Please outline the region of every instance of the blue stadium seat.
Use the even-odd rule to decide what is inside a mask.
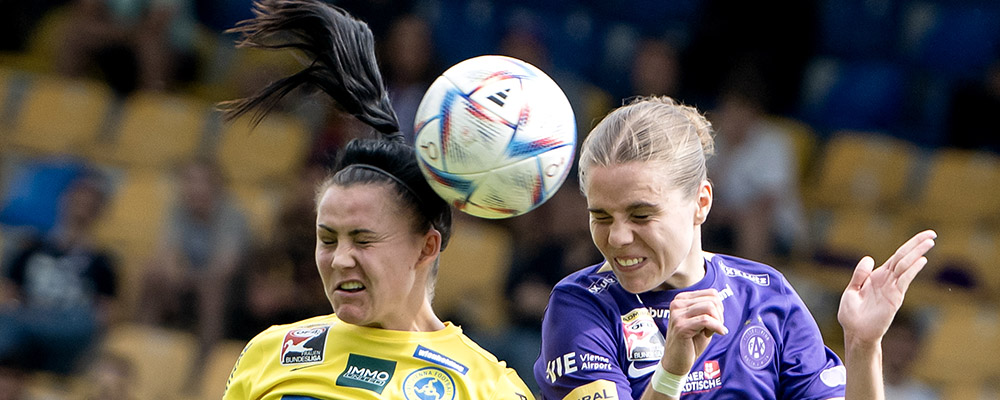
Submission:
[[[997,59],[1000,42],[1000,4],[992,3],[955,3],[941,4],[924,1],[918,1],[907,6],[905,12],[904,49],[907,60],[920,68],[955,79],[974,79],[981,76],[990,63]]]
[[[900,0],[824,0],[819,3],[819,50],[821,54],[851,59],[885,59],[898,54],[898,41],[900,29]]]
[[[818,130],[827,132],[845,129],[849,130],[894,132],[898,128],[904,107],[907,81],[907,72],[900,66],[890,62],[872,61],[847,62],[828,58],[821,58],[813,61],[807,70],[803,87],[802,109],[803,119],[817,127]]]

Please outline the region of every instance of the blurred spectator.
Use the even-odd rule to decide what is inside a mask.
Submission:
[[[97,69],[106,81],[120,94],[127,94],[137,89],[156,91],[172,88],[177,82],[194,79],[194,31],[196,26],[191,0],[75,0],[71,7],[70,25],[61,41],[62,47],[58,54],[58,71],[69,76],[85,76],[92,70]]]
[[[391,101],[399,119],[400,128],[409,143],[414,143],[414,120],[418,106],[426,90],[441,71],[437,67],[430,27],[426,21],[417,15],[410,14],[399,17],[392,23],[382,49],[383,53],[380,59]]]
[[[248,340],[261,331],[273,325],[293,322],[314,316],[329,314],[331,309],[321,281],[316,274],[315,250],[316,228],[315,187],[326,174],[325,166],[313,163],[305,169],[287,191],[277,222],[276,231],[270,242],[257,247],[245,261],[247,272],[238,277],[240,291],[234,300],[231,336]]]
[[[1000,153],[1000,124],[997,124],[995,117],[1000,110],[1000,58],[991,65],[982,81],[962,86],[955,91],[949,110],[947,145],[967,149],[987,150]]]
[[[209,354],[213,344],[223,336],[226,323],[225,312],[234,276],[249,245],[251,237],[245,215],[236,206],[229,196],[224,178],[217,164],[207,159],[195,159],[184,164],[179,172],[179,200],[168,216],[168,226],[160,242],[161,246],[145,271],[141,318],[146,322],[176,328],[192,330],[198,335],[201,357]],[[198,374],[202,360],[195,360],[195,367],[192,371],[193,380]]]
[[[86,173],[75,179],[68,190],[61,196],[60,211],[56,226],[47,235],[31,241],[13,257],[0,282],[0,363],[31,369],[41,369],[63,374],[72,373],[83,355],[99,337],[111,318],[113,299],[116,294],[115,264],[110,254],[95,244],[94,228],[108,201],[109,194],[106,181],[97,173]]]
[[[630,76],[631,92],[621,97],[663,95],[679,98],[681,81],[680,64],[676,48],[669,42],[663,39],[651,38],[646,38],[639,43],[634,57]]]
[[[592,265],[603,259],[591,240],[587,220],[579,217],[586,214],[586,200],[581,194],[576,181],[567,181],[559,191],[546,203],[532,211],[530,215],[513,219],[516,254],[506,277],[505,292],[508,299],[507,312],[511,324],[505,332],[475,336],[476,340],[484,340],[486,346],[520,374],[530,374],[541,347],[541,321],[552,289],[561,279],[581,266]],[[527,384],[534,392],[538,390],[537,384],[530,379]]]
[[[708,160],[709,176],[713,181],[715,196],[710,218],[713,222],[702,227],[706,248],[712,251],[740,254],[755,261],[773,262],[772,255],[787,255],[803,235],[804,225],[801,202],[797,185],[797,164],[793,147],[786,132],[768,122],[764,107],[766,95],[762,82],[751,74],[735,74],[730,86],[722,95],[717,109],[708,115],[716,132],[716,155]]]
[[[926,384],[916,379],[912,374],[914,363],[920,355],[923,344],[924,335],[920,326],[912,313],[904,309],[896,315],[891,326],[883,339],[883,355],[885,390],[885,400],[935,400],[940,398],[938,394]]]
[[[95,360],[88,369],[85,387],[83,392],[85,400],[135,400],[133,389],[136,385],[134,364],[128,359],[121,356],[109,353],[103,353]]]

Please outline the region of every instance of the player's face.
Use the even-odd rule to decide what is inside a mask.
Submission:
[[[413,231],[408,211],[402,208],[395,193],[388,186],[380,184],[356,184],[345,187],[333,185],[326,189],[318,206],[316,255],[317,265],[327,296],[340,320],[353,324],[387,329],[406,330],[412,326],[419,307],[426,298],[426,282],[429,265],[428,251],[436,254],[436,249],[427,249],[427,236],[433,233],[419,234]]]
[[[610,265],[622,286],[631,293],[640,293],[656,289],[683,288],[695,283],[703,276],[704,268],[700,242],[700,227],[711,203],[711,190],[706,181],[700,188],[696,196],[685,195],[680,189],[673,187],[653,163],[634,162],[610,167],[592,167],[585,183],[590,217],[590,226],[593,240]]]

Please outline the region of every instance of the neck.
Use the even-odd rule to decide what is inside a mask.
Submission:
[[[700,228],[695,230],[694,239],[692,245],[687,254],[675,271],[664,283],[659,286],[656,290],[669,290],[690,287],[703,279],[706,273],[705,268],[705,261],[701,245],[700,232]]]

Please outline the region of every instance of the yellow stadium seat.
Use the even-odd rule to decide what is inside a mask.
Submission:
[[[208,400],[222,399],[229,376],[246,343],[242,341],[234,340],[227,340],[219,343],[214,346],[212,351],[208,356],[201,378],[199,399]]]
[[[234,184],[231,191],[237,204],[245,213],[254,239],[264,243],[268,242],[272,239],[271,235],[276,225],[280,204],[280,199],[276,191],[265,185],[241,184]]]
[[[986,382],[1000,378],[1000,359],[996,356],[1000,348],[1000,316],[995,308],[982,307],[974,303],[964,303],[942,302],[936,318],[929,327],[922,351],[916,362],[913,372],[918,378],[944,388],[946,392],[969,394],[981,392]]]
[[[171,167],[195,155],[201,146],[211,106],[198,99],[167,94],[143,92],[134,94],[127,99],[122,107],[121,118],[113,132],[113,140],[103,145],[96,157],[103,161],[133,167],[147,167],[160,168]]]
[[[304,162],[310,135],[302,122],[291,116],[280,114],[271,114],[256,127],[252,127],[246,118],[241,119],[225,124],[222,130],[218,150],[218,160],[227,177],[236,182],[252,182],[257,183],[285,179],[300,168]]]
[[[19,52],[0,52],[0,64],[7,65],[20,70],[42,73],[54,73],[57,57],[62,40],[65,35],[72,16],[70,6],[61,6],[49,10],[37,24],[30,34],[25,51]]]
[[[864,207],[868,208],[886,206],[893,208],[905,193],[910,173],[918,154],[916,147],[905,141],[873,133],[855,132],[839,132],[832,137],[826,145],[812,184],[804,185],[805,201],[814,208]]]
[[[956,149],[940,149],[933,154],[926,178],[921,188],[918,203],[911,208],[915,218],[930,223],[974,223],[986,220],[996,221],[1000,220],[1000,166],[1000,157],[986,152]]]
[[[466,322],[475,325],[476,329],[489,330],[501,327],[506,323],[504,286],[512,255],[512,238],[507,230],[487,222],[455,212],[454,233],[447,248],[441,255],[440,265],[433,306],[441,316],[458,315],[472,318]]]
[[[114,250],[118,259],[120,291],[119,302],[122,306],[124,315],[134,315],[134,308],[139,299],[139,293],[145,265],[153,254],[158,239],[165,234],[167,214],[172,203],[174,190],[168,174],[155,171],[134,170],[127,173],[116,187],[104,216],[100,222],[96,232],[99,243]]]
[[[12,131],[8,133],[7,144],[17,149],[43,154],[60,154],[87,155],[96,143],[111,106],[113,95],[108,87],[98,82],[38,76],[28,87],[14,122]]]
[[[195,337],[190,333],[136,324],[121,324],[111,328],[105,338],[102,350],[128,359],[135,367],[135,385],[133,392],[138,399],[172,399],[180,397],[188,382],[189,374],[196,358],[197,345]]]
[[[815,159],[818,148],[818,139],[814,130],[808,125],[800,121],[791,118],[775,116],[768,117],[768,122],[774,125],[786,134],[796,155],[796,161],[797,171],[799,171],[800,187],[807,184],[806,179]]]

